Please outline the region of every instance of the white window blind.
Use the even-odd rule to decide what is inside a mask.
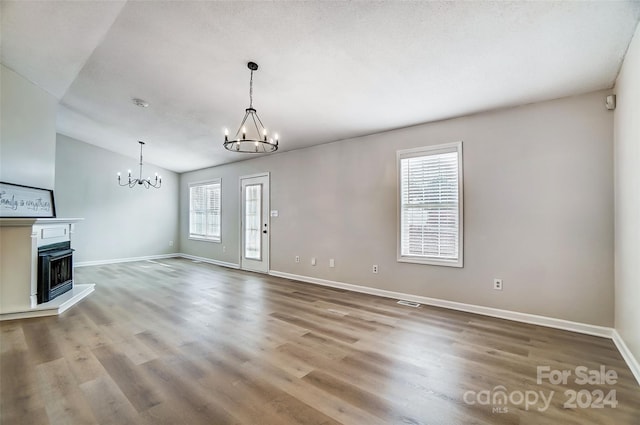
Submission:
[[[220,179],[212,182],[200,183],[191,184],[189,188],[190,204],[189,227],[189,238],[204,239],[215,241],[220,241],[221,233],[221,184]]]
[[[399,234],[398,260],[402,261],[462,267],[462,169],[461,165],[462,143],[458,143],[403,151],[398,152],[399,184],[399,215],[400,219]]]

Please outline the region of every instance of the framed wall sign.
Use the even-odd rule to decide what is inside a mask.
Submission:
[[[5,218],[55,218],[55,208],[53,191],[51,190],[19,185],[4,182],[0,182],[0,217]]]

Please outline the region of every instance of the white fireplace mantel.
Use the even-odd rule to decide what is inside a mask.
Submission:
[[[72,236],[74,228],[74,224],[82,220],[81,218],[0,218],[0,320],[61,314],[65,310],[82,299],[94,290],[94,284],[79,285],[74,282],[73,289],[59,296],[47,303],[37,304],[37,269],[38,247],[55,243],[70,241],[73,247]]]
[[[85,220],[82,218],[0,218],[0,227],[8,227],[31,226],[35,224],[41,224],[45,225],[52,224],[73,224]]]

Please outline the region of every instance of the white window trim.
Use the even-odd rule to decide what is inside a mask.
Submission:
[[[221,178],[216,179],[192,182],[188,183],[188,202],[189,208],[188,213],[187,228],[189,236],[188,235],[188,240],[200,241],[204,242],[217,243],[221,243],[222,237],[222,186]],[[210,237],[192,236],[190,231],[191,229],[191,186],[197,186],[208,185],[210,184],[220,184],[220,237]]]
[[[464,247],[463,238],[464,234],[463,203],[463,150],[462,141],[450,143],[435,145],[397,151],[396,156],[397,192],[397,261],[401,262],[462,268]],[[458,232],[459,249],[457,260],[449,260],[402,255],[401,239],[402,213],[402,192],[401,194],[402,181],[400,161],[402,159],[446,152],[457,152],[458,158],[458,217],[459,221]]]

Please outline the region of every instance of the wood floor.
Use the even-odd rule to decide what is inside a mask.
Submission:
[[[432,307],[410,308],[386,299],[228,269],[182,259],[169,259],[75,269],[77,283],[97,283],[95,292],[61,316],[0,323],[0,423],[5,424],[353,424],[364,425],[387,424],[563,424],[640,424],[640,388],[610,340]],[[575,367],[597,370],[602,366],[618,373],[615,385],[576,384]],[[573,372],[566,384],[536,383],[538,365]],[[594,408],[590,403],[614,390],[617,407]],[[584,407],[564,408],[573,390]],[[552,398],[547,410],[542,399],[534,403],[533,393]],[[500,404],[500,393],[507,394],[506,403]]]

